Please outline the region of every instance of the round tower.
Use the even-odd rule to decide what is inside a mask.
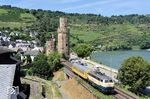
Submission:
[[[58,30],[57,33],[58,31],[58,52],[62,54],[65,58],[69,58],[69,32],[67,26],[67,19],[65,18],[60,18]]]

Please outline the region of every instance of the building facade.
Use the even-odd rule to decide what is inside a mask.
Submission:
[[[21,84],[20,75],[20,66],[21,62],[17,60],[13,57],[12,57],[15,52],[6,48],[2,47],[0,47],[0,85],[3,85],[1,86],[0,87],[0,99],[18,99],[18,97],[20,97],[19,99],[26,99],[26,96],[23,92],[24,98],[21,94],[23,91]]]

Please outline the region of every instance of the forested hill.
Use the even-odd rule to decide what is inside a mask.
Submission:
[[[28,28],[31,30],[41,32],[39,33],[53,32],[57,30],[59,17],[67,17],[68,19],[70,30],[72,46],[73,44],[85,42],[86,43],[90,43],[101,48],[103,50],[114,50],[121,49],[142,48],[150,48],[150,15],[139,15],[135,14],[122,16],[123,15],[117,16],[105,17],[100,15],[88,14],[67,13],[61,12],[59,11],[41,10],[42,9],[34,10],[25,9],[14,7],[7,5],[3,6],[0,6],[0,27],[1,29],[8,28],[14,29],[20,28],[18,29],[24,28]]]

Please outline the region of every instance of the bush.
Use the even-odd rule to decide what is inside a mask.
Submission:
[[[35,57],[34,62],[33,60],[33,64],[32,71],[29,70],[29,73],[32,73],[33,71],[33,74],[38,75],[41,77],[45,77],[44,78],[46,77],[47,79],[51,77],[53,74],[53,72],[57,70],[63,66],[60,64],[60,60],[61,56],[59,53],[55,52],[54,53],[50,53],[48,57],[44,54],[42,53],[41,53]]]
[[[150,63],[149,63],[146,61],[141,57],[131,57],[129,58],[122,63],[122,67],[119,70],[118,74],[118,78],[124,85],[128,85],[130,86],[130,90],[136,93],[139,89],[140,88],[145,88],[146,86],[150,86]]]
[[[88,57],[92,52],[94,50],[92,46],[87,44],[79,44],[77,45],[73,48],[73,50],[76,54],[77,53],[78,56],[84,58],[84,57]]]
[[[49,65],[47,61],[47,57],[42,53],[40,53],[40,54],[36,56],[33,62],[33,67],[32,68],[33,74],[39,75],[42,76],[51,77],[49,76],[53,73],[52,72]]]
[[[31,68],[27,70],[27,74],[31,76],[33,73],[32,69]]]
[[[31,63],[32,61],[31,56],[29,55],[27,55],[26,58],[27,63]]]
[[[50,67],[51,71],[55,71],[61,68],[62,66],[60,63],[61,55],[57,52],[53,52],[55,53],[50,53],[48,57],[48,63]]]

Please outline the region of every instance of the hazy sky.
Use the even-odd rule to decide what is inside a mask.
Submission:
[[[0,5],[10,5],[19,7],[23,8],[38,9],[43,9],[56,11],[57,10],[65,12],[74,13],[87,13],[100,14],[105,16],[118,15],[135,14],[150,14],[150,0],[0,0]]]

